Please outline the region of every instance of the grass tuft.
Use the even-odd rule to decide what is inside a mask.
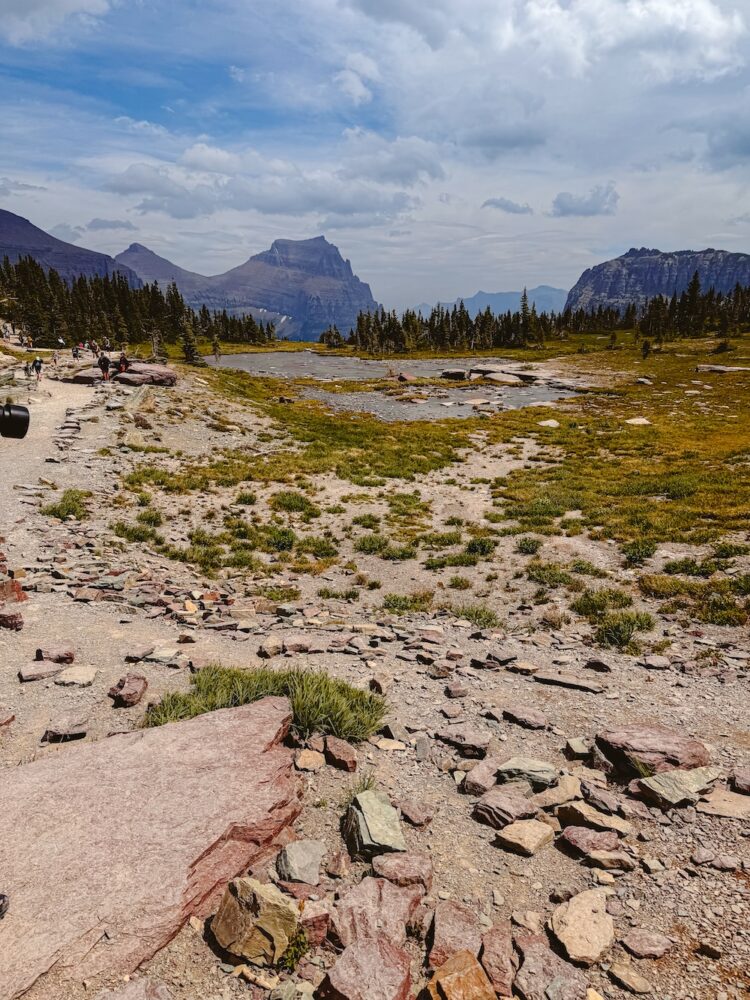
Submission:
[[[88,511],[83,501],[92,495],[89,491],[74,489],[66,489],[57,502],[43,507],[41,513],[62,519],[72,516],[79,520],[83,520],[88,517]]]

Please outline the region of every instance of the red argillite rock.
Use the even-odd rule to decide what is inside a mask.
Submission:
[[[36,661],[47,661],[58,664],[73,664],[75,657],[75,650],[70,646],[58,646],[46,649],[42,648],[36,648],[35,657]]]
[[[424,891],[421,886],[399,887],[384,879],[366,877],[339,901],[332,916],[332,937],[345,947],[370,938],[384,938],[399,946],[406,941],[407,926],[412,920],[417,910]]]
[[[327,763],[336,768],[350,772],[356,771],[357,765],[357,753],[354,747],[346,741],[332,736],[327,736],[325,746],[325,756]]]
[[[372,862],[373,871],[376,875],[386,879],[395,885],[403,887],[415,885],[420,887],[425,892],[429,892],[432,886],[433,868],[431,859],[426,855],[413,852],[409,852],[402,854],[388,854],[375,857]]]
[[[428,960],[431,968],[439,968],[456,952],[466,950],[476,957],[479,953],[481,945],[481,930],[478,918],[474,912],[462,904],[450,900],[438,902],[435,909],[432,928],[432,942]]]
[[[576,967],[566,962],[552,951],[546,938],[542,935],[524,932],[516,935],[514,943],[521,957],[522,961],[514,982],[515,991],[524,1000],[548,1000],[552,992],[548,988],[554,984],[554,997],[558,1000],[587,1000],[587,980]]]
[[[468,951],[460,951],[440,967],[429,984],[427,992],[431,1000],[495,1000],[496,994],[484,970],[472,953]]]
[[[320,1000],[411,1000],[412,994],[411,988],[410,959],[408,953],[385,938],[370,938],[348,946],[327,975],[315,995]]]
[[[134,673],[128,673],[123,677],[109,690],[108,695],[113,701],[113,707],[131,707],[138,704],[148,688],[148,682],[145,676]]]
[[[689,769],[706,766],[710,761],[709,749],[698,740],[663,726],[646,724],[633,724],[601,732],[596,737],[596,745],[599,751],[622,777],[642,777],[675,769]]]
[[[15,1000],[52,967],[79,981],[104,972],[112,976],[129,974],[171,940],[192,914],[203,918],[213,911],[228,881],[247,868],[271,841],[291,824],[301,811],[291,752],[281,745],[292,719],[287,699],[267,698],[253,704],[206,714],[194,719],[117,736],[63,750],[20,767],[0,770],[0,870],[11,905],[3,921],[0,954],[0,1000]]]
[[[496,924],[483,934],[482,941],[481,963],[495,991],[498,996],[510,996],[512,992],[512,985],[515,972],[513,961],[513,947],[510,920]]]

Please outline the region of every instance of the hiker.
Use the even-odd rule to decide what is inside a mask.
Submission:
[[[53,363],[55,367],[56,369],[58,364],[59,358],[59,353],[56,349],[53,353],[52,358]]]
[[[129,361],[123,349],[120,354],[118,361],[118,367],[120,374],[128,371],[129,365]]]
[[[74,360],[78,360],[80,355],[80,346],[74,344],[72,348],[72,356]]]
[[[110,360],[107,354],[102,352],[98,359],[98,365],[101,369],[104,381],[109,381]]]
[[[32,369],[36,374],[36,378],[38,384],[41,379],[43,363],[41,357],[37,355],[34,360],[32,364]]]

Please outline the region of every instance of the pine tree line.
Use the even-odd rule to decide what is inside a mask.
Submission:
[[[68,285],[55,270],[47,271],[32,258],[26,256],[13,265],[6,256],[0,268],[0,314],[14,329],[31,337],[34,345],[40,347],[58,347],[61,340],[66,346],[94,339],[100,346],[107,341],[118,348],[125,344],[135,345],[158,340],[168,343],[182,343],[186,351],[200,339],[211,341],[215,349],[223,342],[262,344],[275,340],[274,323],[260,324],[250,315],[230,317],[225,310],[210,312],[204,305],[197,311],[188,306],[173,283],[164,292],[156,282],[134,290],[119,273],[103,277],[79,277]]]
[[[426,316],[408,309],[399,317],[396,311],[379,310],[373,313],[360,313],[355,326],[346,339],[334,325],[321,335],[320,342],[332,347],[348,344],[363,352],[389,354],[409,353],[415,351],[468,351],[543,346],[546,342],[565,339],[572,334],[607,331],[616,336],[617,330],[635,330],[636,337],[659,343],[679,337],[692,337],[718,334],[725,341],[750,325],[750,287],[737,286],[726,295],[710,289],[703,294],[697,271],[686,291],[669,299],[659,296],[649,299],[641,309],[632,303],[623,309],[602,306],[590,311],[581,309],[537,314],[524,289],[519,310],[494,315],[489,307],[472,318],[462,301],[450,308],[438,305]]]

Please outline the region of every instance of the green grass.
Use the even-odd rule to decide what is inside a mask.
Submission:
[[[320,508],[314,504],[303,494],[297,491],[287,490],[278,493],[271,497],[269,501],[269,506],[272,510],[293,513],[300,513],[306,518],[316,518],[320,516],[321,512]]]
[[[471,603],[473,604],[453,605],[447,607],[456,618],[467,620],[480,629],[487,629],[499,627],[501,625],[501,621],[497,614],[491,609],[485,605],[480,603]]]
[[[327,559],[335,557],[338,553],[338,548],[331,540],[325,537],[315,536],[306,536],[300,540],[297,548],[299,552],[306,553],[320,559]]]
[[[90,515],[84,501],[91,496],[91,492],[78,489],[66,489],[59,500],[42,508],[41,512],[46,515],[63,519],[67,517],[74,517],[79,520],[84,520]]]
[[[256,493],[245,490],[238,493],[235,499],[236,504],[244,506],[251,506],[255,504],[257,500]]]
[[[470,590],[472,585],[471,581],[467,578],[459,575],[455,575],[450,578],[448,585],[451,589],[458,590]]]
[[[379,554],[388,548],[388,539],[378,534],[372,534],[363,536],[357,539],[354,544],[354,551],[365,554]]]
[[[585,590],[580,595],[571,605],[571,610],[593,622],[612,610],[625,608],[631,606],[633,602],[631,596],[623,591],[612,588],[604,588],[597,590]]]
[[[528,564],[526,571],[528,579],[545,587],[554,588],[561,586],[569,586],[575,582],[569,572],[561,567],[558,563],[553,562],[545,563],[538,560],[534,560]]]
[[[720,542],[714,546],[714,557],[718,559],[727,559],[739,556],[747,555],[750,551],[750,546],[740,543]]]
[[[608,573],[587,560],[580,559],[576,559],[569,564],[569,568],[572,573],[579,575],[584,575],[602,579],[607,577]]]
[[[652,630],[656,624],[654,618],[647,612],[611,612],[604,615],[600,620],[595,632],[595,639],[599,645],[635,652],[637,648],[634,637],[640,632],[646,632]]]
[[[698,561],[692,558],[681,558],[681,559],[669,561],[663,567],[665,573],[671,575],[684,575],[708,578],[721,569],[725,568],[725,561],[710,559]]]
[[[488,557],[493,554],[497,544],[495,539],[487,537],[474,537],[466,544],[465,552],[469,555],[483,557]]]
[[[369,530],[377,530],[380,524],[380,517],[371,513],[365,513],[354,517],[352,523]]]
[[[144,509],[137,514],[137,520],[142,524],[151,527],[158,527],[162,525],[163,521],[162,515],[159,511],[152,509]]]
[[[518,538],[516,545],[516,551],[525,555],[536,555],[543,543],[543,540],[532,536],[526,536]]]
[[[416,613],[429,611],[432,604],[433,596],[433,591],[419,591],[409,595],[387,594],[384,596],[382,605],[383,610],[397,614]]]
[[[636,566],[641,565],[655,554],[657,546],[653,540],[644,538],[638,538],[626,543],[622,547],[622,551],[628,566]]]
[[[258,596],[262,596],[271,601],[282,603],[294,602],[300,598],[301,593],[299,588],[293,585],[278,585],[270,584],[257,587],[254,593]]]
[[[323,599],[338,600],[355,601],[359,599],[361,591],[355,587],[349,588],[343,591],[339,591],[328,587],[324,587],[317,590],[317,595]]]
[[[248,704],[268,696],[282,696],[290,699],[293,717],[292,728],[297,738],[307,738],[315,733],[328,734],[354,742],[365,740],[378,731],[385,716],[387,706],[384,698],[370,692],[361,691],[322,672],[295,670],[274,670],[263,668],[249,670],[231,669],[216,666],[205,669],[192,676],[190,692],[171,692],[166,694],[159,705],[149,708],[145,720],[145,726],[155,726],[190,718],[215,710]]]
[[[688,622],[695,621],[711,624],[733,627],[745,625],[750,617],[750,603],[746,599],[750,593],[750,574],[729,578],[720,578],[704,581],[680,579],[677,575],[651,574],[642,576],[639,580],[639,587],[644,596],[666,601],[659,610],[664,614],[684,612]]]

